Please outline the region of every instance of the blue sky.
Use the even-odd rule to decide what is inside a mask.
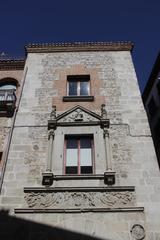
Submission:
[[[0,7],[0,52],[4,52],[10,55],[20,56],[24,54],[24,45],[30,43],[38,43],[72,41],[132,41],[135,45],[133,52],[133,58],[140,87],[142,92],[148,78],[157,55],[160,49],[160,0],[136,0],[132,1],[128,0],[53,0],[26,0],[1,0]]]

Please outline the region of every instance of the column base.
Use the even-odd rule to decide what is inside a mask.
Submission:
[[[114,185],[115,183],[115,172],[111,171],[108,171],[104,172],[104,183],[108,185]]]
[[[52,172],[44,172],[46,173],[42,173],[42,185],[49,186],[51,186],[53,183],[53,176],[54,176]]]

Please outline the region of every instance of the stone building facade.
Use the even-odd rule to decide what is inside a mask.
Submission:
[[[117,239],[122,240],[160,239],[160,175],[145,111],[142,102],[131,55],[133,44],[129,42],[78,43],[68,44],[34,44],[26,46],[27,56],[21,82],[21,88],[18,106],[12,128],[12,137],[10,142],[8,156],[4,159],[6,168],[3,177],[0,201],[2,209],[9,210],[10,219],[20,219],[24,223],[22,232],[16,223],[10,232],[14,233],[15,239],[44,239]],[[3,221],[4,230],[7,224]],[[2,230],[1,234],[5,234]]]

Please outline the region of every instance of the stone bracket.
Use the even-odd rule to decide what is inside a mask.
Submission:
[[[49,186],[51,186],[53,183],[54,176],[52,172],[44,172],[46,173],[42,173],[42,185]]]
[[[111,171],[108,171],[104,172],[104,183],[108,185],[114,185],[115,183],[115,172]]]

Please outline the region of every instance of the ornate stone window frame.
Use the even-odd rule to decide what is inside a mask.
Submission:
[[[43,178],[42,183],[45,185],[52,185],[54,179],[54,175],[52,171],[52,163],[53,143],[55,134],[55,130],[59,127],[82,126],[99,126],[102,130],[103,128],[103,136],[105,145],[106,161],[106,170],[104,173],[104,180],[105,184],[110,185],[116,184],[115,183],[115,173],[112,168],[112,151],[110,143],[109,129],[110,123],[109,119],[107,118],[107,114],[104,103],[101,107],[101,115],[100,115],[85,108],[79,105],[76,106],[68,110],[61,114],[57,115],[56,112],[56,106],[54,106],[50,115],[50,119],[48,121],[48,137],[49,143],[48,152],[48,156],[46,172],[42,174]]]

